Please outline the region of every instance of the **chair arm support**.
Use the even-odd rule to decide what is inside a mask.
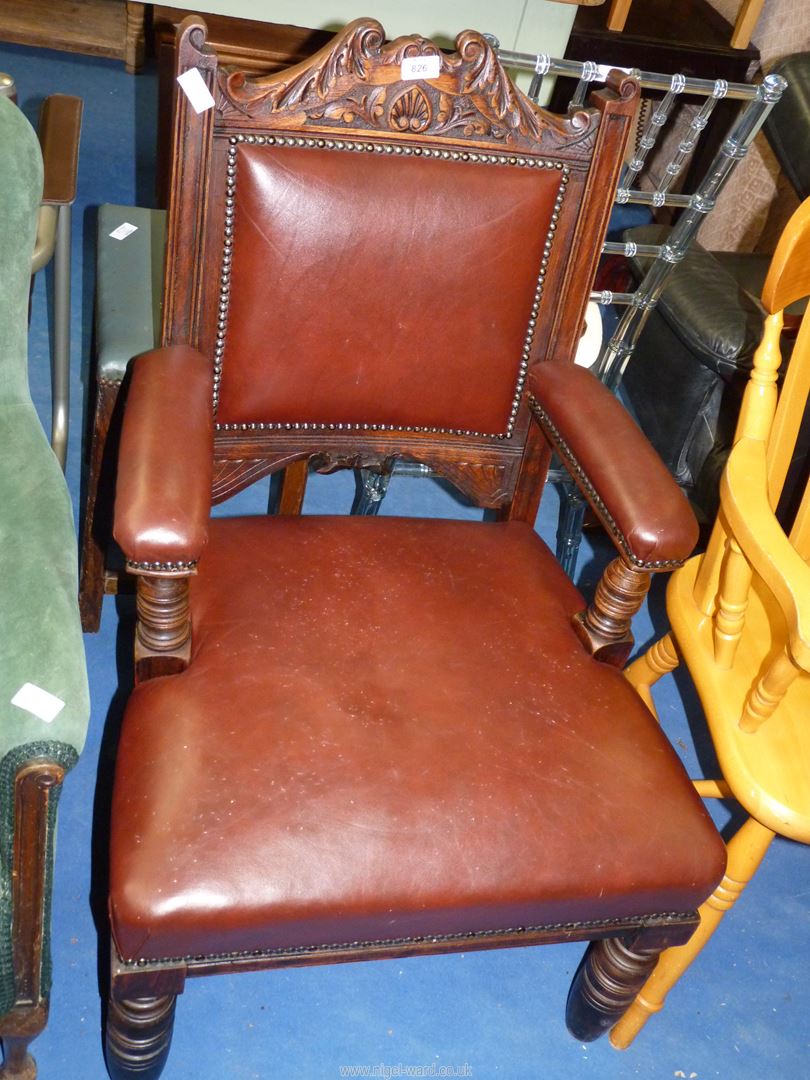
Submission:
[[[45,99],[42,106],[39,123],[39,138],[43,155],[44,177],[43,202],[56,205],[68,205],[73,203],[76,197],[78,158],[83,106],[82,99],[66,95],[54,94]]]
[[[114,534],[125,555],[129,571],[142,574],[175,576],[193,572],[207,539],[213,468],[212,366],[198,351],[186,346],[170,346],[145,353],[135,359],[122,426],[114,517]]]
[[[49,263],[53,255],[57,237],[58,207],[50,204],[42,204],[39,209],[35,246],[31,264],[31,272],[32,276]]]
[[[534,416],[616,546],[623,560],[632,567],[647,571],[670,569],[680,565],[691,553],[698,539],[698,526],[692,510],[677,485],[634,421],[610,391],[590,372],[569,362],[549,361],[538,364],[528,378],[529,403]]]
[[[721,510],[746,559],[775,596],[787,624],[790,652],[795,663],[810,672],[810,567],[792,545],[775,516],[768,500],[766,449],[764,442],[748,438],[739,439],[730,455],[721,480]]]

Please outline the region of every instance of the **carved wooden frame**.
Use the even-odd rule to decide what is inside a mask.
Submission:
[[[663,949],[686,942],[700,923],[696,913],[664,913],[641,918],[513,929],[481,934],[444,935],[391,942],[373,942],[305,949],[292,949],[221,956],[199,956],[158,961],[127,963],[118,960],[114,941],[111,950],[111,987],[106,1047],[108,1069],[114,1080],[128,1076],[157,1080],[167,1058],[171,1043],[176,997],[184,991],[186,979],[235,972],[474,951],[497,948],[584,941],[591,942],[571,985],[566,1014],[567,1027],[577,1039],[588,1042],[600,1036],[624,1014],[651,971]]]
[[[381,26],[373,20],[356,20],[310,60],[268,77],[219,70],[216,55],[206,48],[204,22],[192,16],[181,24],[177,47],[178,72],[197,67],[213,95],[216,107],[197,115],[183,94],[178,94],[174,122],[175,163],[171,191],[162,342],[191,344],[215,359],[218,333],[202,315],[219,307],[221,283],[203,270],[203,254],[222,250],[224,216],[215,222],[210,207],[226,199],[223,159],[231,139],[265,138],[378,145],[406,154],[437,150],[506,163],[506,167],[531,168],[551,157],[569,173],[571,214],[563,217],[560,248],[605,231],[608,211],[599,195],[616,184],[619,164],[615,152],[630,124],[636,85],[617,72],[610,87],[593,95],[593,106],[561,119],[542,111],[512,86],[488,40],[469,30],[458,36],[456,55],[443,53],[432,43],[414,36],[386,44]],[[224,500],[268,473],[285,468],[292,483],[285,502],[295,507],[302,498],[303,470],[287,469],[297,461],[315,458],[322,469],[360,465],[379,470],[396,457],[429,464],[480,505],[513,517],[531,517],[536,511],[548,456],[544,443],[531,437],[526,406],[521,395],[509,438],[500,440],[432,431],[332,430],[217,430],[213,499]],[[527,366],[549,356],[572,356],[599,251],[599,243],[577,245],[588,254],[571,267],[553,252],[548,270],[555,288],[547,288],[544,303],[554,315],[547,345],[524,356]],[[440,74],[436,79],[400,83],[401,60],[416,55],[439,56]]]

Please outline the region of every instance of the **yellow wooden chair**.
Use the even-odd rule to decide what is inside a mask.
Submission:
[[[722,882],[700,910],[701,925],[686,945],[666,950],[633,1005],[610,1034],[613,1045],[625,1049],[702,948],[751,879],[776,834],[810,844],[810,512],[810,483],[806,488],[788,535],[775,515],[808,400],[810,385],[810,314],[804,317],[780,395],[777,390],[783,310],[810,293],[810,198],[801,205],[786,228],[773,259],[761,298],[769,315],[743,403],[734,446],[721,482],[721,507],[708,548],[673,574],[666,597],[671,631],[627,669],[626,675],[654,712],[650,686],[664,674],[684,662],[697,687],[723,777],[694,782],[703,797],[735,798],[750,816],[728,844],[728,868]]]

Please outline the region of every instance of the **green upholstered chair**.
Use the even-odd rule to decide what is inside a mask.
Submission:
[[[2,1077],[34,1077],[36,1069],[26,1047],[46,1024],[50,978],[49,922],[56,806],[64,773],[75,763],[84,741],[89,713],[87,678],[76,596],[76,547],[71,506],[64,478],[30,399],[27,377],[27,316],[32,255],[43,184],[42,156],[37,138],[25,117],[9,99],[0,99],[0,338],[0,437],[3,449],[0,470],[0,1027],[5,1055]]]

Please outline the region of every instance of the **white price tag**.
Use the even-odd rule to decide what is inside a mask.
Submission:
[[[109,236],[117,240],[121,240],[124,239],[136,231],[137,231],[138,227],[128,222],[124,222],[111,232]]]
[[[198,68],[192,68],[176,78],[197,115],[213,107],[215,102]]]
[[[405,57],[401,63],[401,80],[425,79],[433,79],[438,78],[441,68],[441,56],[434,54],[429,55]]]
[[[603,334],[603,326],[600,305],[593,301],[589,301],[586,308],[584,329],[580,337],[575,356],[575,364],[585,367],[590,367],[595,363],[599,356],[602,344]]]
[[[25,683],[17,692],[11,700],[12,704],[34,715],[46,723],[51,723],[62,710],[65,704],[61,699],[32,683]]]

